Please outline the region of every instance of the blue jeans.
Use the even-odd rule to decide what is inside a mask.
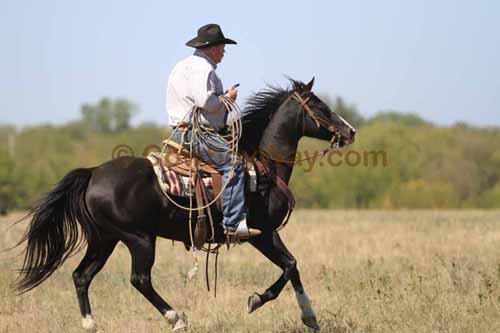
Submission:
[[[232,153],[222,138],[214,135],[204,136],[202,140],[195,140],[192,145],[194,155],[204,162],[210,164],[217,170],[222,173],[222,185],[226,185],[222,193],[222,203],[223,223],[226,228],[236,228],[239,222],[246,217],[245,192],[245,176],[243,162],[239,159],[232,159]],[[176,143],[181,143],[182,130],[175,130],[171,138]],[[187,130],[184,135],[184,142],[190,142],[192,137],[192,130]],[[233,176],[230,179],[230,170],[234,167]],[[231,163],[235,162],[234,166]]]

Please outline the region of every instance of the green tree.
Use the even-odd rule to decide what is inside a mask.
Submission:
[[[403,113],[392,110],[388,110],[384,111],[381,111],[367,121],[371,123],[378,122],[392,122],[407,126],[416,127],[418,126],[431,125],[431,123],[425,120],[418,115],[414,113]]]
[[[7,150],[0,147],[0,213],[4,212],[9,208],[14,207],[17,199],[16,190],[15,168],[14,161],[9,155],[10,155]]]
[[[112,100],[108,98],[103,98],[94,105],[88,103],[82,104],[81,111],[82,119],[85,124],[96,131],[105,133],[116,132],[120,132],[130,128],[130,120],[138,111],[138,107],[133,103],[125,99],[120,99]]]
[[[117,132],[126,130],[130,128],[130,121],[133,115],[135,115],[138,111],[137,106],[133,103],[125,99],[119,99],[114,102],[113,109],[115,131]]]

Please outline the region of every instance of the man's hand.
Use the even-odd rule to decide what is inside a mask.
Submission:
[[[236,100],[237,96],[238,93],[237,88],[234,88],[232,87],[227,90],[227,96],[233,100],[234,101]]]

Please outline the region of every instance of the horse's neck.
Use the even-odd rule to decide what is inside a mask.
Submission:
[[[277,175],[287,183],[289,182],[293,169],[293,164],[297,151],[298,143],[302,134],[300,130],[301,126],[300,121],[302,120],[297,115],[297,110],[292,107],[284,105],[276,112],[263,134],[259,147],[260,152],[269,157],[269,165]]]

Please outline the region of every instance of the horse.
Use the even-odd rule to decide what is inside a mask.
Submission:
[[[157,236],[189,244],[190,236],[188,213],[172,204],[163,194],[150,161],[146,158],[126,156],[106,162],[96,167],[75,169],[66,174],[55,186],[36,203],[27,215],[31,219],[27,230],[19,244],[26,243],[22,267],[15,288],[22,294],[40,285],[70,256],[86,246],[86,253],[72,275],[81,314],[83,329],[96,330],[96,323],[92,315],[88,294],[88,289],[95,275],[102,269],[118,242],[123,242],[129,250],[132,260],[130,282],[166,319],[174,331],[186,328],[187,324],[184,314],[174,309],[152,287],[151,272],[155,259],[155,245]],[[354,142],[355,129],[339,115],[334,112],[312,92],[314,78],[307,84],[291,79],[290,87],[280,88],[269,86],[250,97],[242,113],[242,137],[239,143],[241,150],[264,161],[276,178],[288,184],[292,173],[299,140],[305,136],[315,138],[343,146]],[[262,230],[262,234],[247,241],[282,270],[281,276],[261,294],[255,292],[248,298],[247,311],[251,313],[270,301],[276,299],[288,281],[292,283],[301,312],[302,323],[314,329],[320,329],[316,316],[302,283],[294,256],[290,253],[276,230],[289,211],[287,197],[276,183],[269,185],[268,190],[247,194],[248,215],[247,220],[250,227]],[[215,242],[223,242],[224,234],[220,222],[216,227]],[[221,212],[213,205],[212,210],[215,221],[222,221]],[[273,157],[272,147],[279,147],[280,158]]]

